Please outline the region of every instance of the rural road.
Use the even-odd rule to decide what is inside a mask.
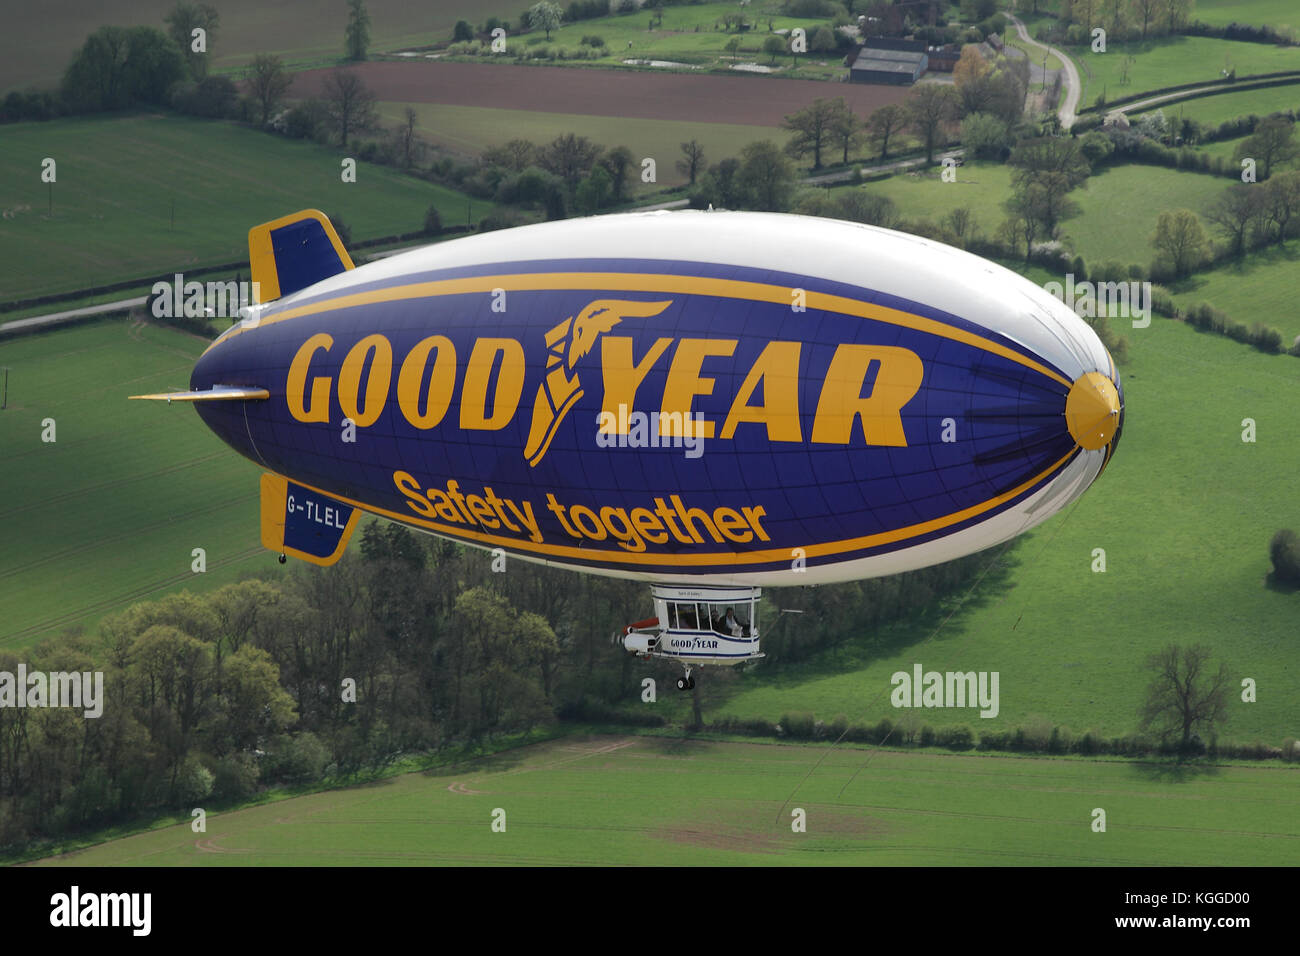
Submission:
[[[75,318],[114,312],[142,305],[147,301],[147,297],[142,296],[109,303],[20,319],[0,324],[0,336],[9,331],[50,324],[55,324]]]
[[[1007,17],[1015,25],[1020,38],[1023,42],[1044,52],[1053,54],[1063,63],[1065,72],[1062,103],[1058,110],[1061,128],[1065,130],[1070,129],[1075,120],[1082,91],[1082,84],[1077,68],[1067,54],[1060,50],[1032,39],[1022,21],[1008,13]]]
[[[1106,110],[1107,115],[1132,111],[1140,111],[1157,104],[1174,100],[1182,100],[1208,90],[1231,92],[1247,90],[1276,82],[1271,78],[1253,83],[1239,81],[1229,86],[1221,82],[1214,82],[1199,86],[1150,97],[1130,103],[1122,104]],[[1299,76],[1296,82],[1300,82]]]

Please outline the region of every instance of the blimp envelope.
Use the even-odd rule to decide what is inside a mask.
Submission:
[[[1026,531],[1078,497],[1103,470],[1119,440],[1124,402],[1115,366],[1094,331],[1054,297],[1008,269],[940,243],[856,223],[764,213],[678,212],[609,216],[542,224],[442,243],[341,272],[265,306],[254,323],[238,324],[212,345],[193,371],[192,389],[265,389],[266,399],[195,403],[206,423],[229,444],[270,471],[344,507],[364,510],[467,543],[573,568],[661,582],[809,584],[895,573],[975,552]]]

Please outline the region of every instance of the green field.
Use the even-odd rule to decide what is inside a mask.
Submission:
[[[1268,25],[1282,32],[1294,32],[1300,25],[1300,11],[1293,0],[1196,0],[1193,12],[1193,19],[1213,25],[1226,25],[1233,22],[1252,25]]]
[[[1236,320],[1249,325],[1259,321],[1283,331],[1285,345],[1289,346],[1300,333],[1300,317],[1295,308],[1296,293],[1300,288],[1300,249],[1293,240],[1280,248],[1274,246],[1252,253],[1240,263],[1231,263],[1196,275],[1172,287],[1179,305],[1190,306],[1206,300]]]
[[[259,547],[257,467],[225,447],[190,408],[126,401],[126,395],[188,387],[190,368],[207,343],[182,332],[118,320],[0,341],[0,365],[9,367],[8,409],[0,412],[0,446],[6,466],[0,473],[0,515],[7,542],[22,545],[0,548],[0,647],[26,646],[41,636],[80,624],[92,631],[101,615],[174,590],[214,588],[258,567],[278,568],[273,556]],[[191,550],[200,547],[206,550],[207,572],[193,574]],[[55,443],[43,443],[41,438],[45,418],[55,419]]]
[[[569,737],[440,770],[208,816],[206,833],[195,834],[187,823],[130,837],[41,862],[75,866],[673,865],[1294,865],[1300,861],[1300,817],[1293,812],[1297,770],[1280,766],[1226,766],[1178,774],[1167,766],[1120,761],[1030,759],[920,752],[725,742],[646,737]],[[1091,831],[1092,812],[1099,806],[1108,814],[1105,834]],[[792,832],[793,809],[806,813],[806,833]],[[505,832],[492,832],[493,813],[505,811]]]
[[[581,62],[609,65],[621,64],[625,59],[647,59],[699,67],[728,69],[733,63],[756,63],[769,67],[773,59],[761,49],[771,31],[802,27],[810,32],[815,25],[830,23],[828,18],[780,16],[780,4],[768,1],[746,7],[746,21],[751,27],[743,33],[724,31],[721,17],[737,13],[736,3],[713,3],[664,7],[662,23],[649,30],[651,10],[562,24],[547,40],[545,33],[535,31],[515,40],[529,49],[545,45],[570,57],[576,52],[584,53],[591,48],[580,41],[586,36],[598,36],[605,40],[602,57]],[[795,56],[787,53],[778,57],[775,64],[783,75],[813,78],[841,78],[846,72],[842,55],[833,50]],[[725,49],[728,42],[739,38],[739,47],[734,53]]]
[[[1216,125],[1230,119],[1251,114],[1263,116],[1276,111],[1300,109],[1300,84],[1294,84],[1267,88],[1224,93],[1171,103],[1157,104],[1148,109],[1129,113],[1130,118],[1162,108],[1167,118],[1180,120],[1184,115],[1195,119],[1204,125]]]
[[[91,32],[103,24],[163,26],[163,17],[175,5],[174,0],[71,0],[17,11],[6,18],[6,55],[0,61],[0,92],[32,85],[44,87],[57,85],[69,60]],[[214,69],[221,70],[246,63],[255,53],[276,52],[295,64],[315,64],[342,59],[347,7],[343,2],[324,4],[311,0],[266,3],[260,0],[222,0],[216,5],[220,16],[219,28],[210,46]],[[372,51],[446,40],[457,20],[468,15],[481,21],[493,15],[515,21],[526,4],[515,0],[429,0],[415,5],[402,0],[366,0],[371,22]]]
[[[1268,588],[1268,540],[1279,527],[1300,527],[1300,510],[1294,497],[1299,433],[1293,413],[1300,395],[1300,360],[1290,356],[1268,356],[1219,336],[1199,333],[1182,324],[1155,317],[1148,329],[1117,328],[1129,338],[1131,361],[1123,370],[1127,415],[1123,440],[1108,470],[1077,504],[1029,535],[1010,555],[1013,585],[986,588],[939,630],[941,610],[777,673],[747,672],[717,713],[773,719],[796,709],[872,723],[884,716],[938,725],[967,724],[977,733],[1061,722],[1080,734],[1090,729],[1109,735],[1132,732],[1147,677],[1145,656],[1170,642],[1207,644],[1228,664],[1235,680],[1249,676],[1272,689],[1255,704],[1232,702],[1226,737],[1279,744],[1300,725],[1300,668],[1293,654],[1300,594]],[[889,704],[890,676],[919,662],[926,670],[999,671],[1002,712],[990,720],[971,710],[895,710]],[[1242,418],[1257,420],[1258,442],[1241,442]],[[1106,573],[1090,570],[1094,548],[1106,549]]]
[[[0,207],[7,217],[0,235],[0,300],[10,300],[246,258],[249,227],[309,206],[342,218],[357,240],[417,230],[429,205],[438,205],[445,226],[467,220],[467,200],[458,193],[382,166],[358,162],[356,183],[342,183],[340,151],[247,129],[233,124],[156,114],[7,125],[0,140]],[[57,182],[53,186],[53,219],[48,216],[50,186],[39,179],[44,157],[56,159]],[[474,222],[491,210],[490,202],[473,202]]]
[[[1106,169],[1094,176],[1070,196],[1081,207],[1078,215],[1062,223],[1064,242],[1091,264],[1113,259],[1128,263],[1148,264],[1154,255],[1149,240],[1161,210],[1185,206],[1201,212],[1231,181],[1203,174],[1155,167],[1130,165]],[[956,183],[942,183],[939,169],[902,174],[862,187],[891,197],[906,220],[926,218],[938,222],[955,207],[969,206],[985,235],[994,233],[1007,214],[1001,205],[1012,192],[1010,167],[995,162],[969,162],[958,170]],[[1116,210],[1122,210],[1126,228],[1116,229]]]
[[[1235,69],[1238,77],[1300,69],[1300,47],[1279,47],[1271,45],[1206,37],[1178,36],[1150,40],[1146,42],[1108,43],[1105,53],[1093,53],[1089,47],[1074,47],[1069,50],[1080,68],[1085,83],[1081,105],[1091,106],[1098,95],[1104,92],[1108,102],[1137,93],[1193,82],[1210,82],[1221,79],[1223,70]],[[1129,58],[1134,61],[1127,66],[1127,82],[1123,77]]]

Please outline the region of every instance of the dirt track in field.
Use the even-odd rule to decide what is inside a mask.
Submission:
[[[785,79],[757,76],[727,76],[514,65],[417,61],[365,63],[352,67],[380,100],[634,118],[778,126],[785,115],[804,107],[817,98],[843,96],[851,108],[862,117],[884,105],[902,102],[907,88]],[[322,96],[327,69],[295,73],[292,97]]]

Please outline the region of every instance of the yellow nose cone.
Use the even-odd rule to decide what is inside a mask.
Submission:
[[[1068,430],[1078,445],[1088,450],[1098,450],[1104,448],[1112,439],[1118,426],[1120,415],[1120,403],[1116,387],[1107,376],[1099,372],[1089,372],[1075,381],[1068,394],[1065,414]]]

